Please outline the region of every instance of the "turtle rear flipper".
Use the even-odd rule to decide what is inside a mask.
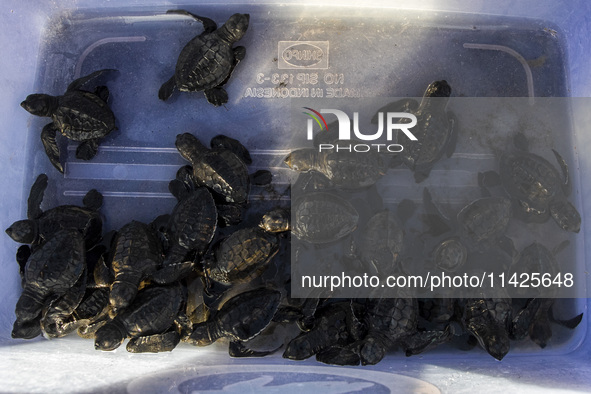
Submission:
[[[56,135],[57,129],[52,122],[44,127],[41,133],[41,139],[46,153],[51,163],[56,169],[62,173],[65,173],[62,165],[60,162],[60,151],[58,146],[56,142]]]
[[[513,137],[513,143],[515,147],[519,150],[527,152],[529,151],[529,143],[526,136],[521,132],[517,132]]]
[[[172,14],[183,15],[191,17],[196,20],[202,23],[204,27],[204,31],[203,34],[209,34],[217,29],[217,24],[212,20],[208,18],[199,16],[189,12],[185,10],[178,9],[176,10],[168,10],[165,14]]]
[[[68,86],[67,91],[79,90],[81,87],[91,80],[107,72],[117,72],[117,70],[115,69],[102,69],[104,70],[99,70],[92,73],[84,77],[75,80]]]
[[[27,203],[27,218],[33,220],[39,218],[43,212],[40,207],[46,189],[48,184],[48,178],[46,174],[40,174],[37,178],[33,185],[32,185]]]
[[[227,93],[224,88],[218,87],[213,88],[205,90],[204,93],[208,102],[212,104],[217,107],[227,103],[229,98]]]
[[[18,248],[16,255],[16,260],[19,265],[19,270],[22,281],[22,284],[24,288],[25,281],[24,277],[26,264],[31,254],[31,250],[29,246],[27,245],[23,245]]]
[[[171,96],[176,88],[176,82],[174,74],[170,79],[163,84],[159,90],[158,95],[159,99],[165,101]]]
[[[107,86],[98,86],[97,88],[96,86],[94,93],[102,100],[106,103],[108,100],[110,95],[109,90]]]
[[[90,139],[80,143],[76,151],[76,158],[83,160],[91,160],[95,156],[98,151],[99,139]]]
[[[176,347],[180,341],[180,335],[175,331],[168,331],[168,332],[135,338],[131,339],[126,346],[127,351],[133,353],[147,353],[145,352],[155,353],[168,351],[172,351]]]
[[[344,346],[333,346],[316,354],[316,360],[322,363],[331,365],[348,366],[358,366],[361,362],[360,351],[361,341]]]
[[[83,205],[87,208],[94,211],[98,211],[101,207],[103,203],[103,195],[95,189],[92,189],[84,196],[83,201]]]
[[[259,186],[267,186],[271,184],[273,176],[271,172],[267,170],[259,170],[249,176],[252,184]]]

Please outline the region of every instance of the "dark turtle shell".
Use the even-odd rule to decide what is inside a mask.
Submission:
[[[370,218],[362,235],[362,259],[367,262],[371,262],[379,266],[378,262],[389,265],[395,264],[399,261],[404,245],[404,232],[402,227],[393,213],[389,211],[382,211]]]
[[[225,25],[218,30],[208,31],[213,28],[206,24],[206,30],[201,34],[195,37],[185,45],[180,54],[175,69],[175,76],[176,86],[182,91],[199,91],[216,87],[222,84],[229,76],[235,61],[232,45],[244,35],[248,26],[248,15],[237,14],[230,17],[230,21],[245,19],[245,25],[236,26],[239,31],[234,32],[228,31],[230,27]]]
[[[323,174],[331,181],[334,186],[344,189],[353,189],[366,187],[372,185],[380,179],[386,172],[386,167],[380,155],[375,152],[356,152],[325,150],[319,152],[314,148],[304,148],[293,151],[289,154],[284,161],[290,168],[299,171],[317,171]]]
[[[47,302],[61,297],[73,287],[84,273],[85,265],[85,254],[84,241],[80,233],[75,230],[61,230],[34,252],[30,256],[26,265],[24,276],[25,284],[23,292],[16,305],[15,313],[16,319],[12,335],[16,338],[31,338],[22,330],[22,326],[29,322],[36,321],[38,326],[41,312]],[[37,332],[33,337],[39,334],[39,327]]]
[[[157,283],[170,283],[181,278],[190,272],[192,268],[192,263],[186,263],[200,258],[208,248],[216,232],[218,216],[214,200],[207,188],[199,188],[184,196],[175,207],[168,222],[168,227],[170,247],[166,254],[161,269],[152,276]]]
[[[247,282],[258,276],[267,268],[267,264],[275,255],[279,249],[279,244],[277,235],[268,233],[262,229],[257,227],[253,227],[239,230],[233,233],[219,244],[215,251],[215,259],[205,261],[205,273],[211,279],[217,282],[225,284],[234,284]]]
[[[233,340],[246,341],[255,337],[269,325],[279,305],[281,298],[281,292],[265,288],[259,288],[239,294],[227,300],[218,311],[213,313],[206,322],[197,324],[188,341],[190,343],[197,346],[206,346],[225,336]]]
[[[58,96],[58,107],[52,115],[52,120],[59,131],[66,137],[75,141],[84,141],[104,137],[116,128],[115,120],[115,116],[105,101],[95,94],[90,92],[79,90],[67,91],[63,96]]]
[[[222,196],[227,202],[234,203],[246,203],[250,185],[249,175],[245,163],[237,156],[228,150],[223,149],[209,150],[195,137],[191,134],[185,133],[177,136],[176,142],[176,146],[181,155],[186,159],[191,162],[193,169],[193,176],[195,180],[199,185],[207,187],[214,192]]]
[[[114,280],[111,285],[110,304],[114,313],[130,304],[136,295],[141,282],[154,272],[162,261],[162,247],[160,241],[152,228],[146,224],[136,221],[132,221],[121,228],[113,241],[113,247],[111,265],[114,275]]]
[[[359,215],[353,206],[345,200],[335,195],[320,192],[303,195],[293,203],[292,212],[293,216],[292,221],[292,232],[298,239],[313,243],[326,243],[338,240],[354,231],[357,226]]]
[[[504,234],[506,230],[513,212],[512,209],[512,204],[509,199],[501,197],[486,197],[474,201],[463,208],[457,215],[457,220],[460,226],[460,234],[473,242],[478,243],[484,241],[494,240]]]
[[[500,174],[503,185],[509,194],[513,197],[528,203],[532,209],[539,211],[546,211],[550,202],[558,196],[562,196],[562,179],[559,173],[550,162],[540,156],[526,152],[520,152],[517,154],[507,154],[502,156],[500,162]]]

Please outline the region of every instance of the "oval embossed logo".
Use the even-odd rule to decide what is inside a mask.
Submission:
[[[283,51],[282,57],[287,63],[297,67],[311,67],[321,62],[323,58],[324,54],[323,50],[318,46],[310,44],[298,44],[290,46]]]
[[[279,69],[299,68],[322,69],[328,68],[328,41],[279,41]]]

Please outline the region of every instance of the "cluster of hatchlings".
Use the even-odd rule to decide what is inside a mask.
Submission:
[[[405,99],[382,110],[413,112],[419,121],[414,131],[418,139],[397,156],[326,151],[309,148],[294,150],[284,161],[289,167],[301,173],[294,186],[299,194],[290,211],[279,206],[260,216],[258,225],[244,226],[244,215],[256,216],[248,199],[251,183],[271,187],[272,174],[264,170],[249,175],[250,153],[239,141],[222,135],[213,138],[209,148],[191,133],[177,135],[176,149],[191,164],[180,168],[168,187],[178,202],[170,214],[160,216],[148,224],[133,220],[117,231],[103,234],[101,213],[102,195],[93,189],[83,198],[83,206],[65,205],[42,211],[41,206],[49,178],[43,173],[33,182],[27,205],[27,219],[16,222],[5,231],[15,241],[24,244],[16,252],[24,289],[16,305],[16,319],[12,333],[13,338],[60,337],[77,330],[80,336],[94,339],[97,350],[114,350],[128,338],[128,352],[170,352],[181,340],[201,347],[227,337],[231,356],[261,357],[277,350],[256,350],[250,346],[252,339],[279,325],[297,326],[297,332],[283,342],[285,358],[302,359],[315,355],[319,361],[341,365],[376,364],[391,350],[400,348],[409,356],[451,341],[466,349],[478,343],[498,360],[509,351],[509,341],[529,337],[543,348],[551,337],[550,321],[574,328],[583,315],[564,321],[552,318],[552,299],[534,298],[517,302],[509,298],[451,299],[384,298],[352,299],[311,298],[303,300],[289,298],[288,283],[266,286],[261,277],[281,247],[289,246],[290,235],[312,246],[337,242],[357,229],[359,212],[335,191],[370,188],[393,166],[403,164],[413,172],[417,183],[427,178],[434,164],[454,151],[457,133],[456,120],[445,108],[452,89],[445,80],[430,84],[421,103]],[[545,159],[527,150],[525,138],[516,137],[516,151],[501,155],[499,173],[489,172],[480,176],[483,190],[502,184],[507,196],[486,196],[467,205],[451,220],[440,213],[426,188],[423,203],[438,241],[433,253],[436,266],[451,272],[464,265],[468,251],[477,248],[500,248],[511,254],[512,243],[503,235],[513,214],[526,221],[546,222],[551,216],[562,229],[578,233],[581,219],[575,207],[566,200],[569,192],[568,169],[564,160],[554,150],[562,175]],[[96,154],[100,139],[115,129],[115,117],[108,105],[109,90],[101,85],[90,91],[83,88],[112,70],[100,70],[72,82],[62,96],[30,95],[21,105],[32,114],[51,117],[52,122],[43,128],[41,138],[50,163],[63,173],[56,133],[80,142],[75,157],[88,161]],[[236,65],[245,57],[245,47],[232,47],[246,32],[250,16],[236,13],[218,30],[214,21],[179,9],[168,12],[190,16],[204,24],[204,32],[191,40],[181,51],[173,76],[159,89],[159,98],[165,100],[175,91],[203,91],[209,103],[219,107],[229,100],[224,87]],[[368,220],[359,254],[362,262],[375,265],[379,259],[396,265],[404,254],[404,219],[383,209]],[[536,242],[520,253],[519,262],[551,270],[555,265],[554,254]],[[328,131],[317,135],[315,143],[334,138]],[[199,295],[190,284],[200,280]],[[205,304],[195,307],[195,298],[203,299]]]

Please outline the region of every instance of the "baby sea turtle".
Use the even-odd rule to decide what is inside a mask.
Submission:
[[[512,339],[521,339],[528,335],[532,341],[542,348],[546,347],[552,336],[551,321],[570,329],[576,328],[582,320],[583,313],[567,320],[560,320],[555,318],[553,314],[553,306],[556,299],[550,298],[532,298],[527,301],[526,305],[522,310],[518,312],[512,323]]]
[[[427,212],[425,216],[430,227],[431,234],[437,237],[448,232],[452,234],[439,241],[431,253],[437,267],[443,270],[453,272],[465,264],[469,248],[482,248],[489,249],[494,246],[498,246],[504,249],[512,247],[512,242],[504,236],[512,214],[511,200],[501,197],[486,197],[477,199],[463,207],[458,213],[455,218],[449,219],[444,216],[434,204],[429,190],[425,188],[423,192],[423,202]]]
[[[67,229],[74,229],[80,231],[85,238],[88,249],[100,239],[102,230],[102,220],[99,212],[103,199],[102,195],[94,189],[90,190],[83,199],[84,207],[69,205],[64,205],[53,208],[44,212],[40,207],[48,181],[47,175],[40,174],[31,188],[27,206],[27,219],[15,222],[5,231],[15,242],[37,245],[42,244],[60,230]]]
[[[177,179],[170,182],[169,190],[179,199],[168,221],[168,227],[170,247],[166,254],[160,270],[154,273],[151,279],[160,284],[171,283],[183,277],[193,269],[193,261],[200,258],[206,251],[216,232],[218,217],[214,200],[207,188],[202,187],[188,192],[183,183]]]
[[[128,352],[155,352],[170,351],[180,342],[180,335],[175,330],[175,320],[179,314],[184,300],[183,290],[179,284],[167,286],[148,287],[140,291],[130,305],[113,319],[96,331],[95,336],[95,349],[109,351],[118,348],[127,337],[132,338],[127,345]]]
[[[84,160],[90,160],[96,155],[100,139],[116,129],[115,116],[107,104],[109,93],[107,86],[99,86],[92,92],[81,90],[85,84],[106,72],[116,71],[107,69],[97,71],[71,82],[63,96],[52,96],[45,94],[31,94],[20,104],[24,109],[34,115],[46,117],[51,117],[53,122],[44,127],[41,134],[41,139],[46,153],[54,167],[63,173],[64,169],[60,161],[60,151],[55,136],[58,131],[68,139],[81,142],[76,151],[76,158]]]
[[[336,187],[344,189],[352,189],[361,188],[373,185],[376,182],[385,174],[386,168],[381,156],[376,152],[362,152],[364,153],[342,151],[326,150],[319,151],[315,148],[303,148],[292,151],[284,160],[287,166],[294,170],[301,172],[316,171],[324,175]]]
[[[85,294],[87,282],[86,267],[76,283],[61,296],[50,303],[45,311],[41,320],[41,327],[46,336],[50,338],[55,338],[63,336],[70,332],[67,322],[72,314],[80,304]]]
[[[247,200],[250,184],[249,175],[245,164],[239,156],[227,149],[207,149],[194,135],[187,133],[177,135],[176,142],[176,146],[179,152],[186,160],[190,161],[193,169],[193,177],[197,185],[207,187],[222,198],[229,203],[244,204]]]
[[[263,331],[270,323],[279,305],[281,298],[281,292],[266,288],[258,288],[237,295],[226,301],[218,311],[212,312],[207,321],[195,325],[194,330],[186,342],[198,346],[207,346],[221,338],[227,338],[234,342],[244,342],[253,338]]]
[[[117,233],[113,240],[112,249],[111,267],[114,275],[114,279],[110,287],[110,306],[114,315],[131,303],[136,295],[141,282],[155,272],[162,260],[162,247],[160,241],[152,228],[145,224],[134,220],[122,227]]]
[[[19,338],[30,339],[40,334],[40,320],[42,311],[48,304],[66,294],[78,281],[84,273],[85,267],[85,252],[84,241],[79,231],[71,229],[65,229],[57,232],[35,251],[31,255],[25,267],[25,284],[23,292],[18,301],[15,308],[16,318],[12,333],[12,338]]]
[[[416,101],[407,99],[392,103],[378,110],[371,123],[378,123],[379,113],[396,112],[411,112],[417,117],[417,125],[411,131],[418,141],[412,141],[398,133],[396,137],[396,142],[404,146],[404,150],[397,155],[397,160],[404,164],[413,172],[416,183],[420,183],[428,177],[434,165],[444,154],[450,157],[455,149],[457,137],[457,122],[454,115],[446,109],[452,90],[446,80],[432,82],[427,88],[420,105]]]
[[[345,346],[349,344],[362,334],[358,334],[357,330],[362,328],[357,325],[354,310],[360,307],[358,304],[347,301],[343,301],[326,305],[316,311],[311,328],[290,341],[286,349],[283,354],[283,357],[293,360],[303,360],[321,352],[334,346]]]
[[[208,18],[198,16],[183,10],[169,10],[166,14],[176,14],[189,16],[202,23],[205,31],[187,43],[182,50],[177,61],[174,75],[166,82],[161,87],[158,95],[161,100],[167,100],[172,94],[175,88],[181,91],[193,92],[204,91],[207,100],[216,107],[228,102],[228,94],[222,87],[229,79],[236,65],[245,57],[246,51],[244,47],[240,46],[233,48],[232,45],[241,39],[245,34],[249,24],[249,14],[233,14],[224,25],[219,29],[214,21]]]
[[[417,331],[418,315],[418,300],[411,298],[385,298],[369,300],[363,316],[363,323],[367,331],[364,337],[344,347],[334,347],[318,355],[317,359],[322,362],[339,365],[373,365],[382,360],[388,350],[400,345],[408,356],[420,353],[426,349],[448,341],[452,337],[449,329],[430,331]]]
[[[511,304],[510,299],[504,298],[474,298],[463,300],[461,321],[465,329],[476,338],[479,344],[492,356],[497,360],[501,360],[510,351],[510,340],[508,328],[510,327],[511,317]]]
[[[359,219],[359,215],[355,209],[350,203],[336,195],[322,192],[307,193],[300,197],[293,203],[292,210],[293,215],[292,222],[292,234],[301,240],[316,244],[332,242],[342,238],[355,230]]]
[[[577,210],[567,199],[571,189],[568,167],[564,159],[553,149],[552,151],[561,169],[562,176],[551,163],[542,157],[529,152],[527,141],[523,134],[519,133],[514,136],[514,144],[516,148],[515,152],[502,154],[500,160],[500,181],[507,192],[516,202],[521,218],[527,221],[544,222],[550,217],[563,229],[570,232],[579,233],[581,222],[581,216]],[[490,181],[494,173],[488,172],[484,177]]]
[[[231,285],[247,282],[259,276],[267,267],[269,261],[275,256],[279,249],[279,238],[278,234],[289,229],[289,213],[281,207],[270,211],[264,215],[261,224],[257,227],[244,228],[234,232],[214,247],[213,255],[205,259],[203,263],[204,272],[207,278],[223,285]]]

